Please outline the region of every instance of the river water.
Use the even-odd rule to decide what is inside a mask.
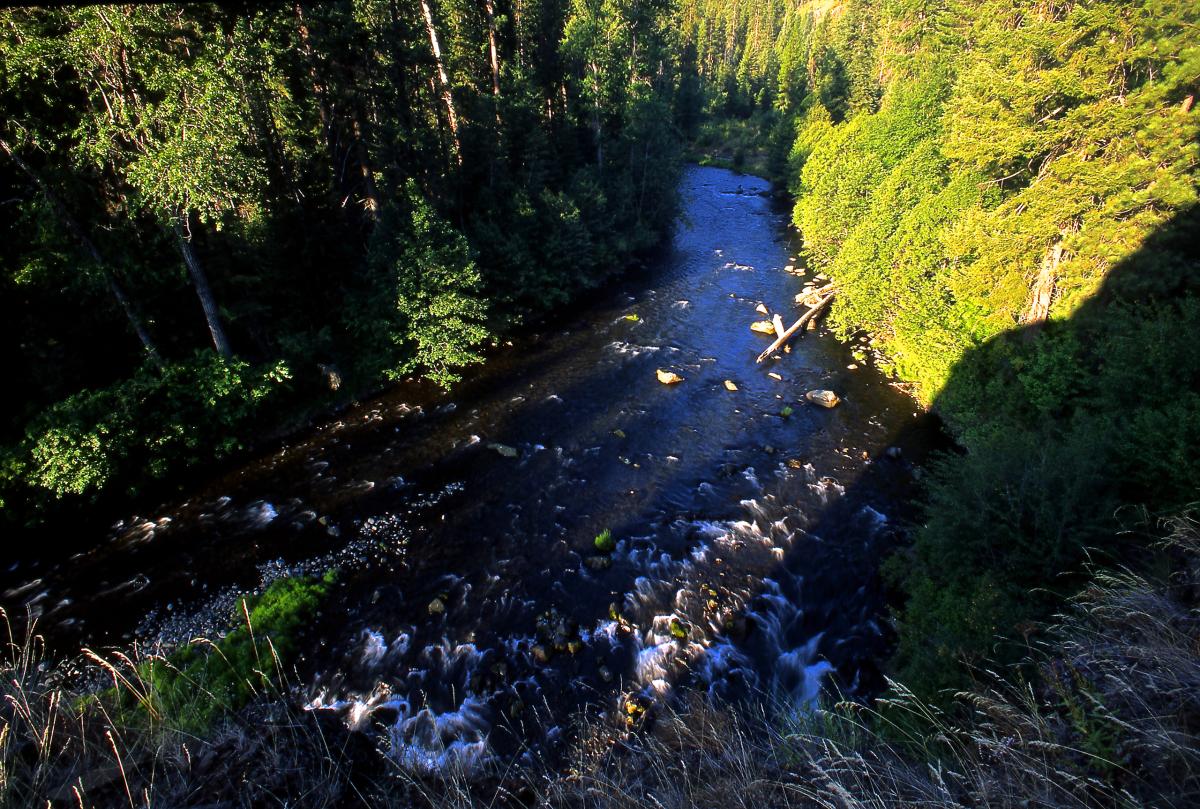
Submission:
[[[717,169],[691,168],[682,181],[683,216],[671,244],[642,276],[605,291],[552,330],[515,340],[449,395],[405,384],[202,488],[186,501],[116,524],[96,546],[63,564],[36,563],[8,572],[2,597],[9,611],[31,610],[58,646],[177,642],[213,629],[242,595],[278,577],[340,569],[338,585],[301,641],[300,688],[307,705],[375,733],[395,758],[420,770],[554,748],[568,716],[586,703],[612,715],[637,717],[684,689],[700,689],[729,700],[756,694],[798,703],[811,702],[823,686],[866,695],[877,689],[889,641],[877,562],[897,538],[912,493],[916,462],[937,439],[937,428],[875,369],[863,343],[842,344],[819,329],[794,341],[791,352],[757,366],[754,359],[771,339],[749,331],[760,302],[791,323],[805,278],[785,272],[800,245],[765,181]],[[806,390],[834,389],[843,401],[832,411],[804,402]],[[612,553],[597,553],[593,538],[608,529],[616,545]],[[658,368],[674,371],[686,380],[668,387],[655,379]]]

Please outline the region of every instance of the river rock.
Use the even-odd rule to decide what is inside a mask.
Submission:
[[[753,332],[770,335],[774,335],[775,331],[773,323],[767,319],[763,321],[756,321],[751,324],[750,328]]]
[[[724,380],[724,386],[727,391],[735,392],[739,390],[736,384],[730,380]]]
[[[519,453],[517,449],[513,447],[499,443],[494,442],[488,444],[488,448],[507,458],[514,458],[518,457]]]
[[[609,569],[612,565],[612,560],[610,556],[597,555],[589,556],[584,559],[584,564],[590,571],[599,572]]]
[[[684,381],[684,378],[675,372],[662,369],[657,369],[656,375],[659,382],[665,385],[670,385],[679,383]]]
[[[439,616],[445,613],[446,609],[444,601],[439,597],[433,599],[428,606],[428,611],[431,616]]]
[[[828,390],[812,390],[805,394],[806,400],[810,402],[826,408],[834,408],[839,404],[840,400],[836,393]]]
[[[769,312],[767,308],[764,303],[759,303],[754,310],[758,313],[765,316],[769,315]]]

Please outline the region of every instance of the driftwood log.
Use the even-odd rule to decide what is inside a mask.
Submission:
[[[760,363],[785,344],[791,336],[801,329],[818,314],[825,309],[835,296],[835,291],[831,290],[818,301],[803,315],[758,356],[756,363]]]
[[[796,304],[803,306],[813,306],[828,294],[834,290],[834,284],[830,283],[818,288],[813,288],[799,294],[795,298]]]

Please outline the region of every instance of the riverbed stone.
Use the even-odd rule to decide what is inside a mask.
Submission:
[[[601,572],[609,569],[612,565],[612,561],[611,557],[602,555],[589,556],[584,559],[584,563],[587,568],[595,572]]]
[[[493,442],[488,444],[488,448],[507,458],[517,458],[520,452],[515,448],[504,444]]]
[[[806,400],[810,402],[826,408],[834,408],[839,404],[840,400],[836,393],[832,391],[819,389],[808,391],[805,395]]]

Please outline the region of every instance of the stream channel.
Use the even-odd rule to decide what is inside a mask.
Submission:
[[[31,610],[57,647],[177,643],[220,626],[243,593],[258,591],[277,577],[340,571],[336,586],[302,637],[298,689],[307,705],[377,734],[390,754],[415,769],[478,765],[495,757],[528,757],[560,745],[568,718],[585,704],[614,717],[635,716],[685,690],[703,690],[722,700],[755,695],[808,704],[828,685],[847,695],[876,693],[890,641],[878,562],[899,539],[923,455],[942,440],[936,423],[876,369],[864,339],[843,344],[819,328],[793,340],[791,352],[755,365],[769,338],[748,329],[761,302],[791,323],[805,276],[784,271],[798,257],[799,239],[766,181],[719,169],[691,167],[682,179],[682,216],[673,239],[645,272],[607,288],[557,327],[516,339],[447,395],[410,383],[354,407],[267,455],[212,481],[184,501],[98,531],[97,543],[65,563],[25,563],[5,573],[0,600],[13,614]],[[836,390],[842,404],[829,410],[804,401],[806,390]],[[596,552],[593,539],[607,528],[616,544],[610,555]],[[659,384],[660,367],[685,377],[678,385]]]

